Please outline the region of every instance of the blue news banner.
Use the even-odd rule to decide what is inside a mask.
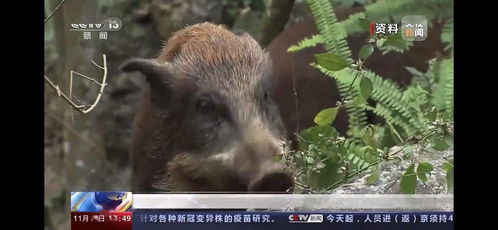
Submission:
[[[133,230],[162,230],[166,229],[185,230],[256,229],[283,229],[290,230],[321,229],[348,230],[367,229],[400,230],[420,229],[427,230],[447,230],[454,229],[453,212],[359,212],[355,213],[339,212],[335,213],[313,212],[255,212],[233,211],[179,211],[134,209],[133,213]]]

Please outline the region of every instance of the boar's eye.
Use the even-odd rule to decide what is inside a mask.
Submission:
[[[205,98],[199,98],[196,102],[196,107],[200,112],[205,113],[214,113],[216,109],[214,103]]]
[[[264,91],[263,94],[263,99],[264,101],[268,101],[269,97],[268,93],[269,95],[268,91]]]

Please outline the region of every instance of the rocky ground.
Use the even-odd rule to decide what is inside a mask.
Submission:
[[[403,174],[412,162],[405,160],[400,163],[400,161],[393,161],[385,162],[380,165],[381,174],[378,180],[375,184],[369,185],[365,180],[371,175],[372,171],[367,171],[349,183],[343,185],[332,192],[334,194],[400,194],[400,180]],[[423,183],[419,180],[417,183],[416,194],[435,194],[452,193],[452,190],[448,191],[446,176],[446,172],[443,168],[443,163],[447,162],[445,159],[453,159],[453,148],[444,152],[420,151],[413,151],[413,158],[418,162],[427,162],[433,165],[434,169],[427,177],[428,178],[427,182]]]

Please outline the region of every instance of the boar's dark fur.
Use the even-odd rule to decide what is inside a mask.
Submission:
[[[187,27],[171,36],[157,59],[131,59],[122,66],[122,71],[139,71],[146,77],[147,85],[134,122],[131,151],[133,166],[133,191],[216,191],[285,192],[292,188],[292,180],[288,173],[283,170],[281,163],[275,161],[275,156],[284,152],[281,145],[286,138],[285,129],[281,121],[278,108],[271,95],[271,61],[268,55],[250,35],[237,35],[220,26],[209,23],[203,23]]]

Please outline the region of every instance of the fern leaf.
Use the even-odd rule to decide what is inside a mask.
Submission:
[[[394,125],[400,126],[404,131],[405,137],[413,136],[424,131],[425,129],[425,120],[421,113],[421,105],[427,103],[428,99],[424,99],[424,90],[420,87],[407,89],[407,91],[403,91],[398,85],[391,81],[383,78],[370,71],[365,71],[363,77],[366,77],[370,79],[373,85],[373,89],[371,97],[377,104],[373,112]],[[426,92],[425,97],[427,97]]]
[[[379,49],[382,53],[383,55],[393,51],[400,53],[402,53],[408,50],[413,46],[413,42],[405,40],[402,38],[401,33],[391,35],[387,37],[387,38],[383,44]]]
[[[297,45],[293,45],[288,48],[287,52],[291,53],[299,51],[303,49],[308,48],[314,47],[322,43],[323,43],[323,41],[322,37],[318,34],[307,38],[305,38],[298,43]]]
[[[351,101],[356,98],[360,95],[360,91],[359,86],[361,76],[357,76],[357,80],[354,80],[356,75],[359,73],[348,68],[346,68],[340,71],[331,71],[317,64],[312,65],[326,75],[336,80],[337,86],[342,98],[346,97],[346,94],[348,94],[344,101]],[[349,117],[349,127],[348,134],[358,141],[362,140],[361,139],[360,132],[367,124],[367,118],[366,113],[363,106],[352,103],[346,103],[345,107]]]
[[[452,14],[453,4],[453,0],[379,0],[374,3],[365,6],[367,18],[374,21],[380,21],[389,22],[391,18],[399,21],[402,16],[409,15],[422,15],[427,16],[428,22],[437,16],[448,15]]]
[[[364,19],[366,16],[364,12],[360,12],[351,15],[346,19],[340,22],[340,24],[344,31],[349,35],[355,35],[367,31],[366,29],[362,27],[360,23],[360,19]]]
[[[424,132],[426,129],[426,125],[427,121],[425,116],[423,110],[429,102],[429,93],[425,90],[419,85],[412,85],[406,89],[403,93],[402,101],[410,106],[410,110],[412,111],[412,115],[409,121],[417,128],[418,132]]]
[[[409,15],[423,15],[427,17],[429,28],[432,27],[431,23],[433,18],[440,17],[453,17],[453,0],[380,0],[370,4],[365,5],[365,12],[361,12],[350,15],[347,19],[340,22],[348,35],[353,35],[367,31],[361,27],[358,21],[363,18],[367,18],[368,20],[386,23],[399,23],[402,16]]]
[[[454,103],[453,93],[454,87],[454,66],[453,59],[446,59],[437,62],[433,65],[431,70],[433,75],[434,75],[435,83],[432,90],[432,94],[431,103],[435,106],[438,111],[442,112],[446,119],[453,119]]]
[[[445,102],[446,108],[446,112],[445,114],[447,119],[453,120],[454,116],[454,79],[454,75],[452,74],[450,75],[449,75],[445,86],[446,88],[446,98]]]
[[[327,0],[308,0],[308,4],[310,7],[316,25],[320,33],[324,46],[327,51],[338,55],[345,59],[350,66],[353,62],[351,56],[351,51],[347,45],[346,39],[347,33],[338,21],[335,15],[331,1]],[[346,105],[345,107],[349,117],[349,132],[354,138],[356,133],[361,133],[358,131],[367,125],[366,112],[360,107],[356,105]],[[346,81],[337,81],[338,88],[342,98],[345,100],[359,95],[358,87],[351,89],[348,95],[350,83],[354,77]],[[334,73],[318,65],[316,65],[320,70],[328,76],[335,78]],[[360,136],[355,139],[360,139]],[[343,98],[347,96],[349,98]]]
[[[437,62],[433,64],[432,71],[433,76],[434,74],[435,83],[432,90],[432,94],[431,103],[435,106],[437,110],[446,114],[446,117],[449,118],[453,117],[453,79],[454,75],[453,68],[453,59],[446,59]]]
[[[446,43],[446,45],[444,49],[445,51],[452,50],[453,50],[454,40],[454,26],[452,18],[451,20],[448,20],[444,25],[442,30],[441,39],[443,43]]]
[[[371,150],[360,145],[354,141],[349,139],[345,141],[343,145],[347,151],[346,152],[346,153],[342,155],[343,159],[347,161],[349,163],[350,167],[356,170],[358,170],[362,169],[366,167],[371,163],[372,163],[377,160],[377,155],[372,151]]]
[[[328,0],[308,0],[308,6],[309,4],[316,25],[324,42],[324,46],[327,51],[341,56],[347,60],[348,64],[352,64],[351,52],[347,44],[346,40],[347,34],[338,22],[333,9],[332,3]]]

